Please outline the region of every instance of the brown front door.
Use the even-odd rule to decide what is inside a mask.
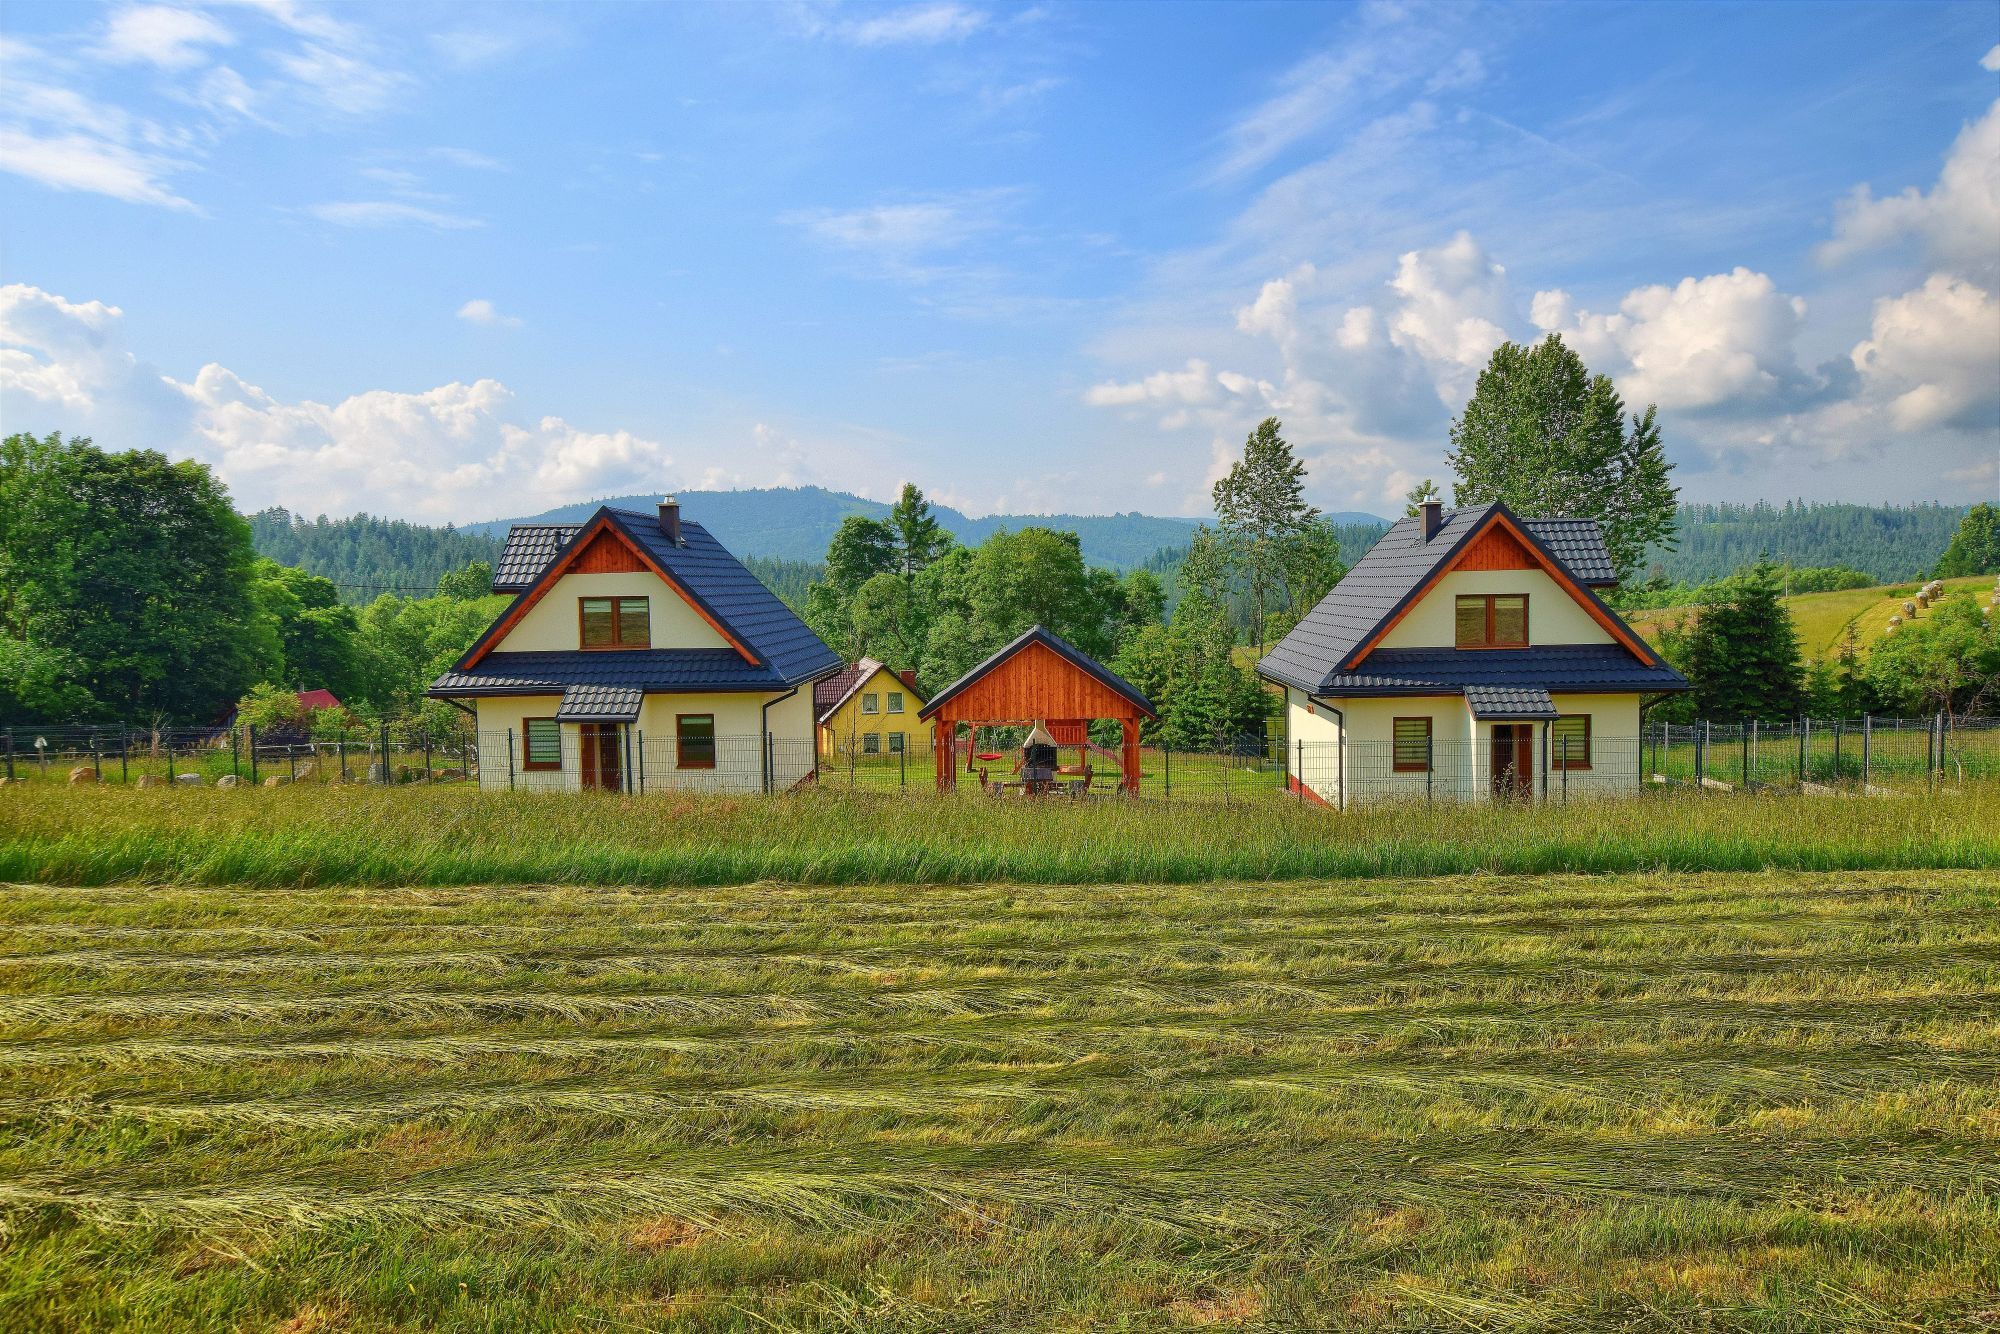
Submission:
[[[585,789],[618,790],[622,788],[618,724],[606,723],[580,724],[582,785]]]
[[[1531,724],[1495,724],[1492,729],[1491,762],[1491,779],[1495,797],[1531,797],[1533,788],[1533,730]]]

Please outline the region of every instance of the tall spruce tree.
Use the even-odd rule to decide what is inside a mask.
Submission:
[[[1301,543],[1295,540],[1319,522],[1321,512],[1303,498],[1305,468],[1281,433],[1282,427],[1277,418],[1266,418],[1247,437],[1244,454],[1212,488],[1213,501],[1232,564],[1242,574],[1250,601],[1252,633],[1260,650],[1265,646],[1269,612],[1289,604],[1294,562],[1319,559],[1324,543]]]
[[[1593,374],[1556,333],[1529,348],[1508,341],[1496,348],[1461,416],[1453,422],[1448,460],[1456,475],[1453,500],[1460,506],[1502,502],[1526,518],[1569,517],[1597,519],[1619,578],[1635,574],[1649,546],[1673,548],[1678,499],[1652,405],[1627,422],[1624,403],[1608,377]]]
[[[1680,664],[1691,684],[1690,699],[1693,716],[1719,722],[1786,719],[1797,715],[1803,702],[1804,672],[1796,630],[1781,595],[1781,570],[1768,559],[1715,586],[1712,596],[1686,634]]]
[[[935,517],[923,493],[913,484],[905,482],[886,522],[894,533],[900,561],[900,572],[906,577],[913,577],[952,546],[954,539]]]

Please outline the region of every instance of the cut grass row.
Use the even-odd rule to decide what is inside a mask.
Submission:
[[[1359,1328],[1890,1328],[1971,1326],[2000,1307],[2000,878],[1984,871],[1117,886],[368,887],[10,886],[0,893],[0,1325],[10,1329],[181,1328],[1139,1328],[1226,1324]]]
[[[462,789],[387,788],[140,791],[12,787],[0,791],[0,879],[86,885],[139,881],[266,886],[353,884],[385,886],[470,884],[725,885],[770,879],[806,883],[1190,883],[1222,878],[1270,880],[1481,873],[1988,868],[2000,866],[2000,784],[1973,783],[1890,798],[1756,794],[1651,793],[1557,805],[1391,805],[1337,814],[1282,798],[1230,807],[1111,799],[1081,803],[817,793],[780,799],[480,793]]]

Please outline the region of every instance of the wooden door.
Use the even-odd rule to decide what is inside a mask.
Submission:
[[[621,757],[617,724],[581,724],[581,785],[587,790],[621,790]]]
[[[1494,796],[1508,798],[1526,798],[1532,796],[1534,771],[1533,754],[1533,729],[1531,724],[1499,724],[1492,727],[1491,758],[1491,778]]]

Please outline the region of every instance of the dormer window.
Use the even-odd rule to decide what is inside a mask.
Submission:
[[[583,649],[641,649],[650,647],[650,605],[647,597],[587,597],[579,599],[580,644]]]
[[[1523,648],[1528,646],[1527,609],[1528,599],[1526,594],[1459,595],[1456,599],[1456,646],[1460,648]]]

